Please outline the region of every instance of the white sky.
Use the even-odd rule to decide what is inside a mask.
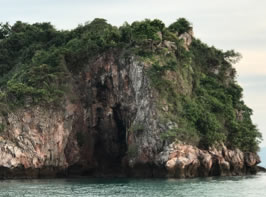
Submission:
[[[266,146],[266,121],[263,120],[266,113],[266,0],[63,0],[0,0],[0,22],[10,22],[11,24],[18,20],[31,23],[38,22],[50,22],[60,29],[70,29],[76,27],[78,24],[93,20],[95,18],[103,18],[107,19],[109,23],[119,26],[126,21],[131,22],[137,20],[142,20],[146,18],[157,18],[162,20],[168,25],[180,17],[185,17],[193,24],[195,36],[207,43],[223,50],[234,49],[242,54],[243,58],[236,66],[239,75],[238,79],[244,90],[244,99],[249,107],[251,107],[254,111],[253,119],[264,136],[264,140],[261,146]]]

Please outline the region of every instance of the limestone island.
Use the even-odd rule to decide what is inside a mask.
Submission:
[[[208,46],[194,36],[191,23],[182,17],[168,27],[159,19],[138,21],[118,27],[108,24],[105,19],[97,18],[72,30],[57,30],[49,23],[41,23],[29,24],[19,21],[12,25],[5,23],[0,23],[0,178],[6,179],[11,178],[72,177],[78,176],[95,177],[143,177],[178,178],[253,174],[257,172],[260,159],[256,153],[262,136],[251,120],[252,110],[246,106],[242,98],[243,89],[236,82],[236,70],[232,66],[242,56],[233,50],[225,51]]]

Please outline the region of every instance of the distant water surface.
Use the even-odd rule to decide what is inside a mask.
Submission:
[[[261,163],[259,165],[266,168],[266,147],[262,147],[260,150],[260,152],[258,153],[260,157],[261,161]]]
[[[232,177],[219,177],[207,178],[185,179],[52,179],[30,180],[6,180],[0,181],[0,196],[11,197],[15,196],[36,197],[45,197],[49,196],[56,197],[67,197],[72,196],[76,197],[95,196],[127,197],[132,196],[155,197],[159,196],[196,197],[196,196],[203,197],[262,197],[266,196],[266,174],[262,173],[254,176]]]

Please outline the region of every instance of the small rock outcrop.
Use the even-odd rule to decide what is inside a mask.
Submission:
[[[172,143],[165,151],[161,152],[158,158],[158,163],[164,164],[166,168],[168,173],[167,177],[172,177],[185,178],[201,176],[222,176],[237,175],[241,175],[249,173],[254,173],[256,170],[256,166],[260,161],[258,155],[253,153],[247,153],[245,154],[239,150],[229,150],[223,145],[219,151],[215,148],[207,150],[202,150],[194,146],[188,145],[178,144]]]
[[[185,32],[179,36],[179,39],[182,39],[184,42],[184,46],[183,44],[184,48],[188,51],[189,50],[189,46],[191,45],[193,39],[194,33],[193,34],[193,30],[192,28],[187,32]]]

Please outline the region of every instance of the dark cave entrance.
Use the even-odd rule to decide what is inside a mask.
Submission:
[[[114,121],[115,120],[117,128],[117,137],[119,144],[121,152],[120,157],[120,161],[126,155],[127,149],[126,128],[126,120],[124,119],[125,117],[121,110],[121,106],[122,105],[118,104],[113,108]]]
[[[121,108],[121,104],[116,104],[112,109],[112,115],[105,117],[99,108],[98,112],[98,122],[96,130],[96,137],[94,145],[94,156],[96,160],[97,164],[97,170],[99,173],[110,174],[114,174],[123,173],[123,159],[125,158],[127,151],[126,134],[125,113]]]

